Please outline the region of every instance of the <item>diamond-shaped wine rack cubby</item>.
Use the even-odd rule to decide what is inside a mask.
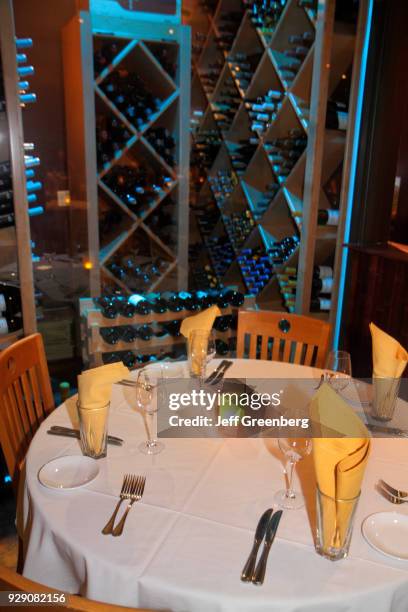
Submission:
[[[345,23],[332,0],[318,6],[316,0],[282,0],[269,4],[236,0],[219,0],[213,3],[201,2],[190,12],[193,32],[192,101],[191,121],[193,166],[191,171],[190,224],[194,247],[190,251],[190,281],[194,286],[195,278],[208,274],[220,285],[233,284],[256,296],[259,304],[272,308],[307,313],[312,312],[327,319],[331,310],[330,295],[320,291],[320,274],[328,273],[324,266],[331,268],[330,275],[336,279],[339,272],[332,264],[342,239],[338,227],[347,212],[338,206],[347,199],[342,192],[342,174],[347,140],[349,150],[353,132],[336,121],[347,116],[349,129],[355,119],[349,111],[354,105],[353,99],[349,99],[351,76],[357,84],[359,77],[361,34],[356,35],[356,23]],[[314,270],[305,283],[303,276],[297,276],[300,254],[303,264]],[[355,48],[359,49],[353,75],[352,68]],[[316,193],[311,190],[311,184],[320,186]],[[331,283],[324,281],[324,291]]]
[[[89,263],[92,295],[99,295],[105,291],[118,291],[126,293],[185,289],[187,285],[188,243],[188,189],[189,143],[188,119],[190,106],[190,28],[186,26],[123,20],[81,12],[81,19],[75,19],[67,25],[64,32],[66,97],[70,108],[75,109],[67,116],[67,133],[70,164],[70,188],[74,199],[87,202]],[[81,70],[72,64],[76,58]]]

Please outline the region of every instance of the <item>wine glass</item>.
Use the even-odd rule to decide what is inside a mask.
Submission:
[[[287,479],[286,480],[286,489],[278,491],[274,496],[274,500],[281,508],[288,509],[298,509],[304,506],[304,499],[302,494],[293,489],[293,477],[295,464],[310,453],[312,448],[312,443],[311,439],[303,438],[291,438],[279,437],[278,442],[280,449],[287,459],[286,470]]]
[[[153,437],[154,417],[158,410],[158,405],[157,390],[161,381],[161,377],[157,369],[150,369],[146,368],[139,371],[136,382],[136,405],[144,414],[146,418],[147,441],[140,444],[138,448],[144,454],[152,455],[160,453],[164,448],[164,444]]]
[[[340,392],[346,388],[350,382],[352,373],[351,364],[351,357],[348,352],[340,350],[330,351],[326,361],[326,370],[328,370],[325,375],[326,379],[335,391]]]

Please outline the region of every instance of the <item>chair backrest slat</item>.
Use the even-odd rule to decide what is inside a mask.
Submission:
[[[15,343],[0,353],[0,443],[2,447],[8,469],[16,486],[20,467],[33,436],[46,415],[54,408],[54,404],[45,354],[41,334],[33,334]]]
[[[246,357],[245,350],[245,336],[249,336],[249,351],[248,358],[257,359],[257,338],[261,337],[261,348],[259,357],[267,360],[269,351],[268,346],[269,341],[272,340],[271,359],[277,361],[292,362],[298,364],[319,367],[324,367],[324,363],[328,349],[331,327],[328,323],[312,317],[269,311],[239,311],[237,337],[237,358]]]

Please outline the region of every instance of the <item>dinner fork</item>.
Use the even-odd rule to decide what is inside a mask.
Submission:
[[[378,492],[386,499],[393,504],[399,505],[400,504],[404,503],[408,503],[408,499],[400,497],[395,496],[390,493],[379,485],[376,487]]]
[[[112,534],[114,536],[119,536],[122,534],[125,522],[128,514],[133,504],[141,499],[143,495],[144,491],[146,478],[140,476],[134,477],[132,478],[132,482],[130,496],[130,500],[122,517],[117,526],[113,529]]]
[[[384,480],[380,479],[379,481],[379,485],[384,489],[391,495],[394,497],[401,498],[408,498],[408,492],[401,490],[399,490],[393,487],[384,481]]]
[[[106,535],[111,534],[114,526],[115,519],[122,501],[126,499],[130,499],[130,495],[133,476],[127,473],[124,477],[120,494],[120,498],[112,515],[108,522],[102,530],[102,534]]]

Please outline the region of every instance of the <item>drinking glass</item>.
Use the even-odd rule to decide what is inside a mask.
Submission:
[[[344,558],[348,555],[352,534],[355,514],[360,495],[360,492],[356,497],[349,499],[341,499],[328,496],[324,494],[317,488],[316,496],[317,510],[317,518],[315,548],[317,553],[324,557],[333,561],[339,560]]]
[[[194,330],[190,335],[188,341],[188,352],[190,375],[195,378],[199,378],[201,382],[205,380],[207,365],[216,354],[215,340],[213,330]]]
[[[326,362],[326,379],[335,391],[340,392],[346,388],[350,382],[352,373],[351,364],[351,357],[348,352],[340,350],[331,351],[328,356]]]
[[[304,506],[304,499],[301,493],[293,489],[293,482],[294,468],[297,462],[309,454],[312,448],[312,440],[305,438],[289,438],[279,437],[278,442],[280,449],[287,459],[286,469],[287,479],[287,489],[278,491],[274,496],[274,500],[281,508],[288,509],[298,509]]]
[[[103,458],[107,456],[108,415],[110,403],[98,408],[88,408],[81,406],[78,401],[77,406],[79,419],[80,435],[80,445],[83,455],[96,459]]]
[[[164,444],[153,437],[154,417],[158,410],[158,406],[157,389],[161,382],[161,370],[156,368],[150,370],[147,368],[139,371],[136,383],[136,406],[146,415],[146,426],[148,438],[146,442],[141,443],[138,448],[143,454],[152,455],[160,453],[164,448]]]

